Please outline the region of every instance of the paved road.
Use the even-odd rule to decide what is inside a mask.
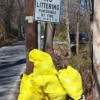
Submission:
[[[14,43],[11,45],[2,47],[1,49],[0,47],[0,100],[17,100],[15,99],[16,97],[18,92],[18,88],[19,84],[18,84],[20,80],[20,76],[21,76],[25,69],[25,65],[26,59],[25,61],[26,55],[25,50],[25,46],[24,42],[16,42],[18,43]]]

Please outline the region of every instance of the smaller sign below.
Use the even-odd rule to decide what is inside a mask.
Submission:
[[[36,0],[35,5],[35,18],[33,18],[37,21],[42,21],[55,22],[59,22],[60,18],[60,0]]]
[[[33,23],[33,16],[27,16],[26,15],[25,20],[28,20],[28,23]]]

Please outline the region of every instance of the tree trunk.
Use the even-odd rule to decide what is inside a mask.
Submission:
[[[29,52],[33,49],[36,49],[38,45],[37,44],[37,29],[36,22],[32,22],[34,23],[27,23],[26,32],[26,51],[27,57],[26,70],[26,74],[30,74],[33,70],[33,64],[29,62],[28,56]],[[34,9],[34,4],[35,0],[27,0],[26,5],[27,3],[26,8],[27,6],[27,12],[26,10],[27,16],[33,16],[33,11],[34,11],[33,7]]]
[[[94,0],[94,11],[93,24],[92,22],[91,27],[93,31],[93,57],[94,71],[93,69],[94,73],[93,72],[94,75],[95,83],[95,87],[94,98],[95,96],[94,100],[100,100],[100,0]]]
[[[18,24],[18,40],[20,40],[24,39],[24,34],[23,36],[24,32],[23,34],[24,23],[23,18],[24,14],[24,10],[22,2],[22,0],[16,0],[18,1],[19,9]]]
[[[89,37],[89,44],[90,48],[89,46],[90,52],[90,58],[92,58],[92,51],[93,47],[92,49],[93,45],[92,35],[93,35],[91,31],[91,30],[90,28]],[[87,1],[89,2],[90,16],[90,20],[89,23],[90,21],[89,25],[91,25],[91,23],[93,20],[93,14],[91,13],[93,13],[92,9],[92,5],[91,0]],[[88,9],[88,5],[86,8],[86,12],[85,10],[87,16],[89,17]],[[86,3],[86,0],[85,1]],[[91,21],[91,19],[92,19],[92,20]],[[92,63],[92,65],[93,65],[93,64]]]
[[[76,54],[80,53],[79,52],[79,9],[77,12],[77,25],[76,38]]]
[[[47,36],[46,49],[48,51],[53,51],[53,39],[55,31],[55,26],[54,26],[50,23],[48,23],[47,26]]]
[[[46,47],[47,35],[47,23],[45,23],[45,28],[43,29],[45,29],[44,33],[44,37],[43,46],[43,51],[46,51]]]
[[[79,23],[80,11],[80,1],[78,1],[78,5],[77,16],[77,24],[76,37],[76,54],[80,53],[79,52]]]
[[[6,10],[6,14],[4,19],[5,33],[5,37],[9,38],[11,35],[11,21],[10,23],[11,19],[11,15],[13,6],[14,0],[10,0],[12,1],[9,1],[7,7],[5,8]]]
[[[71,46],[70,41],[69,28],[69,18],[68,9],[69,1],[65,0],[65,7],[66,5],[65,9],[66,13],[65,11],[66,15],[65,13],[66,19],[66,39],[68,44],[67,45],[69,59],[71,56]]]

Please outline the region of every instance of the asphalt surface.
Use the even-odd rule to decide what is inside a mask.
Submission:
[[[21,42],[14,43],[11,45],[5,46],[1,48],[0,49],[0,100],[17,100],[16,96],[17,97],[18,96],[19,88],[19,84],[21,79],[21,75],[23,74],[25,70],[26,58],[25,47],[25,43],[20,41]]]

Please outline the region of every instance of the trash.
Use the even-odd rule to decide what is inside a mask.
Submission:
[[[35,76],[33,80],[34,80],[36,84],[38,84],[43,92],[49,99],[50,100],[64,100],[65,96],[66,98],[66,93],[60,83],[56,75],[57,73],[57,69],[56,71],[55,66],[50,55],[49,54],[36,49],[32,50],[29,54],[29,61],[34,63],[33,75]]]
[[[18,97],[18,100],[41,100],[45,98],[41,89],[40,88],[33,80],[33,76],[34,78],[33,74],[28,75],[24,74],[23,75],[20,86],[20,93]],[[47,99],[47,100],[48,100],[49,99]],[[46,99],[45,99],[45,100],[46,100]]]
[[[70,66],[68,66],[67,69],[63,69],[58,72],[58,76],[60,81],[62,84],[62,85],[64,88],[66,92],[69,96],[75,100],[79,100],[81,98],[83,90],[82,87],[82,81],[80,73],[76,70]]]
[[[54,66],[52,59],[50,55],[46,53],[36,49],[33,49],[29,54],[29,61],[34,63],[34,66],[33,73],[32,73],[29,75],[23,74],[23,75],[20,86],[20,93],[18,97],[18,100],[66,100],[66,96],[67,94],[75,100],[77,100],[81,98],[82,92],[82,82],[81,77],[78,71],[74,69],[70,66],[69,65],[67,69],[63,69],[58,72],[55,68],[55,64]]]
[[[30,50],[29,57],[29,61],[34,63],[34,69],[33,70],[34,76],[41,75],[47,75],[52,74],[54,74],[52,75],[57,74],[57,69],[56,71],[55,66],[50,55],[49,54],[36,49],[35,49],[31,51]]]
[[[46,96],[50,99],[48,100],[65,100],[66,98],[66,93],[60,83],[56,75],[39,75],[34,78],[35,83],[39,85],[40,86],[42,90],[45,95]]]

